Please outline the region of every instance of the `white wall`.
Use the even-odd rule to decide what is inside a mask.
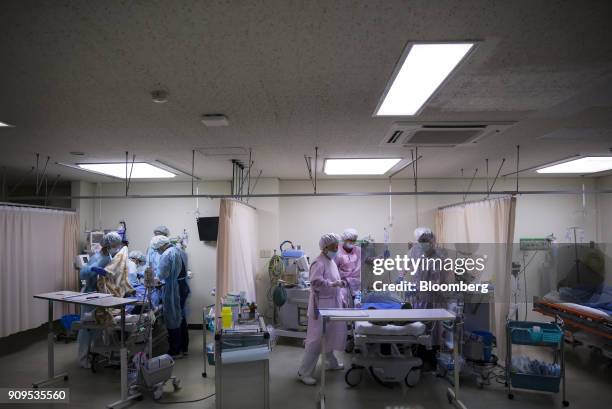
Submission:
[[[606,257],[606,284],[612,286],[612,194],[608,193],[609,194],[598,194],[597,199],[598,207],[597,218],[599,227],[597,240],[601,245]],[[598,189],[612,189],[612,176],[608,176],[603,178],[599,178],[596,185]]]
[[[361,235],[371,234],[376,241],[383,241],[385,228],[389,222],[389,196],[351,196],[347,197],[304,197],[254,198],[250,202],[259,212],[259,252],[270,253],[280,242],[287,239],[302,245],[309,256],[316,257],[318,253],[318,239],[322,233],[330,231],[340,232],[347,227],[357,228]],[[153,228],[161,223],[167,225],[174,236],[186,228],[190,234],[189,254],[191,268],[193,272],[190,323],[200,323],[202,307],[214,303],[209,291],[215,286],[216,258],[216,247],[198,241],[195,218],[196,200],[192,198],[183,199],[80,200],[72,205],[81,212],[81,226],[112,228],[122,219],[126,220],[131,248],[145,251],[151,237]],[[517,202],[515,241],[522,237],[541,237],[553,233],[561,242],[565,241],[565,230],[571,226],[580,226],[585,229],[585,241],[594,240],[612,242],[612,195],[587,196],[585,209],[582,208],[582,197],[573,195],[521,195]],[[430,196],[392,196],[393,225],[390,231],[390,241],[405,242],[413,240],[413,229],[418,226],[432,226],[435,208],[459,202],[463,199],[461,195],[434,195]],[[374,192],[389,191],[388,180],[318,180],[318,192]],[[527,190],[579,190],[584,182],[588,190],[595,186],[595,179],[566,178],[520,179],[520,188]],[[255,193],[283,193],[312,192],[311,181],[297,180],[260,179]],[[190,182],[138,183],[132,182],[130,194],[191,194]],[[464,191],[470,181],[463,179],[444,180],[424,179],[419,181],[419,191]],[[256,281],[259,308],[266,312],[268,287],[267,258],[260,258]],[[74,193],[90,194],[98,191],[102,194],[119,195],[124,193],[124,185],[120,183],[103,184],[99,187],[89,184],[73,184]],[[203,182],[198,184],[200,194],[229,194],[230,182]],[[199,199],[200,216],[217,216],[219,200]],[[413,181],[407,179],[393,180],[392,191],[413,191]],[[496,190],[514,190],[516,180],[508,178],[496,181]],[[528,286],[530,295],[540,292],[537,273],[533,272]],[[476,179],[470,190],[485,190],[486,180]],[[612,187],[612,177],[600,182]],[[481,196],[467,196],[467,200],[481,199]]]
[[[188,251],[190,268],[195,275],[190,282],[192,293],[189,303],[190,309],[188,320],[189,324],[198,324],[202,322],[202,308],[215,302],[210,293],[215,286],[216,266],[216,245],[199,241],[196,220],[196,210],[199,209],[200,216],[219,216],[219,200],[187,198],[179,199],[133,199],[75,200],[73,205],[78,209],[81,219],[81,230],[85,231],[85,226],[106,229],[116,228],[120,220],[126,220],[131,250],[146,251],[154,229],[159,224],[167,225],[174,237],[187,228],[189,235]],[[259,247],[266,249],[276,248],[278,241],[278,198],[259,198],[250,200],[250,204],[257,208],[259,217]],[[191,182],[169,182],[165,183],[143,182],[132,182],[129,193],[135,195],[176,194],[191,194]],[[73,194],[87,195],[95,193],[103,195],[121,195],[125,193],[125,185],[121,183],[106,183],[98,186],[81,182],[75,182]],[[265,312],[268,279],[267,270],[267,259],[261,259],[256,281],[258,289],[258,303]],[[200,194],[230,194],[230,182],[220,182],[199,182],[197,187]],[[278,179],[259,179],[256,188],[258,193],[278,193]]]
[[[354,227],[363,235],[371,234],[376,241],[382,242],[384,238],[384,229],[389,223],[389,203],[391,199],[392,225],[390,232],[390,242],[414,241],[413,232],[417,226],[429,226],[433,228],[434,212],[438,207],[463,201],[462,195],[432,195],[428,196],[394,196],[390,198],[381,196],[317,197],[280,198],[280,235],[282,240],[289,239],[301,244],[311,256],[318,253],[318,239],[322,233],[332,231],[340,233],[345,227]],[[573,195],[522,195],[517,198],[515,241],[522,237],[542,237],[552,233],[561,241],[565,241],[565,228],[578,225],[584,228],[586,240],[596,240],[596,201],[592,194],[586,201],[586,217],[582,211],[580,197]],[[388,180],[319,180],[318,192],[380,192],[389,190]],[[561,190],[580,189],[584,181],[588,190],[593,187],[595,181],[576,178],[549,179],[520,179],[520,190]],[[466,189],[469,181],[463,180],[424,179],[419,181],[419,191],[461,191]],[[313,191],[309,181],[281,181],[281,193]],[[413,191],[413,180],[401,179],[393,181],[392,191]],[[510,179],[496,181],[495,190],[511,190],[515,188],[515,181]],[[486,191],[486,180],[475,180],[472,186],[471,191]],[[467,195],[466,200],[481,200],[482,196]]]
[[[111,229],[116,228],[120,220],[125,220],[127,224],[130,249],[146,252],[155,227],[161,224],[168,226],[172,235],[177,235],[187,228],[189,235],[188,249],[190,268],[194,275],[190,283],[193,294],[190,301],[190,312],[188,323],[202,323],[202,308],[213,303],[214,299],[209,294],[215,286],[216,262],[216,246],[199,241],[195,213],[198,208],[194,198],[183,199],[129,199],[81,200],[81,208],[89,212],[89,206],[93,206],[93,220],[87,221],[90,227]],[[140,183],[132,182],[129,194],[191,194],[191,183]],[[219,200],[198,199],[200,216],[218,216]],[[229,184],[225,182],[206,182],[197,184],[201,193],[229,193]],[[125,193],[125,185],[121,183],[106,183],[100,185],[99,195],[121,195]]]

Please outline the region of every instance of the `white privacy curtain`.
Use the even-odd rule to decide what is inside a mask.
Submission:
[[[511,274],[512,248],[514,236],[516,198],[512,197],[499,198],[455,205],[443,208],[437,210],[435,216],[435,227],[437,239],[441,243],[448,243],[475,244],[489,244],[485,247],[487,254],[487,270],[488,276],[481,279],[494,281],[494,299],[495,303],[494,314],[490,318],[490,323],[497,339],[498,353],[503,362],[506,352],[506,344],[505,327],[509,309],[511,290]]]
[[[255,282],[257,263],[256,255],[258,244],[257,221],[257,213],[254,208],[234,200],[223,199],[220,203],[219,222],[217,245],[217,274],[216,289],[217,305],[219,305],[219,299],[229,292],[238,292],[245,291],[248,301],[256,301]]]
[[[77,253],[78,219],[75,213],[41,208],[6,206],[0,205],[0,337],[37,327],[48,320],[48,304],[44,301],[32,298],[36,294],[61,290],[78,290],[78,281],[74,266],[74,261]],[[65,310],[55,307],[55,318],[59,317]]]

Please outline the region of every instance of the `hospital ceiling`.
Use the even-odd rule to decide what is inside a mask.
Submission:
[[[48,173],[69,180],[107,181],[111,179],[59,166],[55,162],[123,161],[126,150],[147,162],[159,160],[190,172],[193,148],[234,146],[252,148],[255,168],[264,176],[299,180],[308,177],[303,155],[313,155],[314,146],[319,146],[320,157],[410,157],[410,147],[381,147],[380,142],[395,121],[505,121],[515,125],[466,147],[420,149],[419,177],[460,177],[462,168],[469,176],[489,158],[491,174],[503,158],[507,158],[502,174],[515,170],[515,145],[521,144],[521,169],[578,154],[608,155],[612,146],[612,32],[609,28],[610,1],[388,1],[179,1],[130,2],[8,1],[0,3],[2,63],[0,67],[0,121],[12,124],[14,128],[0,128],[0,165],[7,168],[10,175],[23,174],[33,165],[35,152],[51,157]],[[396,63],[408,41],[479,40],[478,49],[429,102],[419,116],[411,118],[376,118],[372,116]],[[228,159],[196,155],[196,175],[204,180],[230,179],[232,167]],[[229,127],[207,128],[200,122],[201,114],[224,113],[230,120]],[[152,103],[151,90],[167,90],[168,103]],[[70,155],[78,150],[86,156]]]

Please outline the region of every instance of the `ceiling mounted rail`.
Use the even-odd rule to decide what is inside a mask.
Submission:
[[[193,196],[189,194],[171,195],[113,195],[49,196],[48,199],[65,200],[81,200],[90,199],[101,200],[124,199],[172,199],[191,198],[195,197],[212,199],[233,198],[264,198],[319,197],[394,196],[450,196],[455,195],[461,197],[465,195],[564,195],[603,194],[608,194],[612,193],[612,189],[586,190],[579,189],[575,190],[531,190],[517,191],[513,190],[493,191],[420,191],[416,192],[412,191],[403,191],[391,192],[387,191],[375,192],[346,192],[324,193],[296,193],[244,194],[198,194]],[[7,201],[26,200],[40,200],[46,198],[43,196],[8,196]]]

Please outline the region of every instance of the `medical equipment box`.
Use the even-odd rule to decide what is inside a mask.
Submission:
[[[269,409],[269,367],[270,335],[262,317],[251,321],[240,321],[231,329],[221,329],[216,332],[214,349],[215,361],[216,409],[242,409],[247,407],[253,409]]]

